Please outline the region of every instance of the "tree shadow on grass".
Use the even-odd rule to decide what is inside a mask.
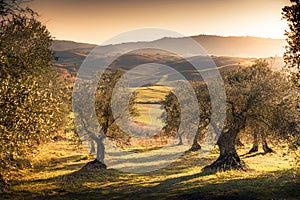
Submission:
[[[275,174],[278,176],[266,175],[261,175],[255,178],[243,178],[232,180],[226,180],[214,181],[217,183],[203,184],[203,180],[199,182],[196,179],[202,176],[208,176],[214,173],[201,172],[197,174],[168,179],[162,182],[156,186],[149,189],[152,193],[149,197],[154,197],[158,194],[163,194],[168,199],[174,199],[178,200],[185,199],[300,199],[300,176],[298,175],[294,177],[292,170],[281,170],[272,172],[269,174]],[[235,172],[239,174],[239,171]]]
[[[88,160],[89,159],[88,156],[77,155],[73,155],[73,156],[62,157],[58,158],[53,158],[46,163],[39,163],[33,168],[34,172],[39,172],[43,171],[48,168],[52,169],[61,168],[67,167],[67,165],[72,166],[72,164],[67,164],[71,161],[75,163],[79,162],[78,163],[79,167],[80,165],[79,161],[80,162],[84,160]],[[77,166],[77,164],[74,164],[74,166]]]
[[[228,199],[300,199],[300,194],[299,190],[300,182],[300,177],[298,177],[291,179],[292,173],[289,171],[273,171],[277,176],[264,175],[254,178],[247,178],[223,180],[218,180],[211,183],[206,183],[196,180],[200,177],[205,177],[210,175],[213,173],[206,173],[202,172],[186,176],[172,178],[162,181],[154,186],[145,186],[139,183],[135,184],[124,182],[114,185],[109,185],[106,187],[89,187],[87,183],[90,183],[91,179],[86,180],[72,189],[71,187],[60,187],[53,190],[46,190],[43,195],[39,194],[21,192],[23,197],[31,196],[31,199],[172,199],[176,200],[187,199],[204,199],[208,200],[217,199],[215,200]],[[106,170],[113,174],[117,172]],[[122,180],[121,176],[118,180]],[[104,184],[102,181],[100,184]]]
[[[267,155],[263,152],[262,152],[248,153],[250,152],[240,155],[241,158],[249,158],[261,155]]]
[[[131,179],[139,179],[140,175],[131,175],[110,169],[98,169],[100,170],[82,171],[77,171],[73,173],[52,179],[47,179],[48,183],[54,183],[57,187],[46,189],[38,192],[32,192],[20,190],[15,193],[6,193],[2,196],[6,199],[173,199],[177,200],[182,199],[292,199],[300,199],[300,194],[299,190],[300,182],[300,176],[294,176],[292,172],[288,170],[276,171],[253,178],[243,178],[242,176],[238,179],[223,179],[215,176],[208,177],[214,173],[202,172],[189,175],[166,179],[162,181],[154,181],[149,185],[143,184],[143,181],[132,182]],[[217,179],[210,182],[205,182],[208,178]],[[231,171],[231,173],[239,173],[239,171]]]
[[[110,197],[119,198],[130,198],[133,194],[138,195],[140,190],[141,191],[151,192],[153,188],[149,187],[143,186],[143,176],[147,179],[147,184],[159,184],[161,179],[159,180],[152,179],[152,177],[166,176],[178,173],[191,167],[198,165],[203,162],[211,162],[211,159],[200,158],[196,159],[196,154],[188,153],[180,157],[176,161],[166,168],[155,171],[142,174],[130,174],[112,169],[82,169],[83,164],[81,163],[77,164],[73,163],[70,165],[65,164],[63,167],[70,169],[71,166],[72,170],[76,168],[80,169],[72,173],[71,173],[50,178],[25,181],[14,184],[15,186],[22,185],[27,185],[34,188],[24,190],[16,189],[11,192],[4,194],[6,199],[59,199],[59,197],[70,199],[85,199],[86,195],[88,195],[88,199],[93,199],[92,193],[97,194],[95,199]],[[60,164],[68,159],[64,158],[62,159],[58,159],[55,163]],[[78,157],[71,157],[72,161]],[[56,166],[56,170],[61,169]]]
[[[288,198],[300,199],[300,195],[298,191],[300,181],[298,176],[293,178],[290,171],[275,171],[268,174],[252,178],[243,178],[243,174],[232,177],[226,173],[216,176],[211,172],[200,172],[201,168],[194,166],[204,166],[212,162],[216,158],[201,158],[194,153],[187,153],[166,168],[151,172],[142,174],[130,174],[111,169],[80,169],[83,163],[72,163],[71,166],[65,165],[66,168],[79,169],[75,172],[46,179],[33,180],[22,183],[23,187],[18,186],[10,192],[0,194],[0,199],[101,199],[200,199],[290,199]],[[228,174],[239,174],[239,171],[232,171]],[[64,162],[64,159],[59,159],[57,163]],[[189,170],[193,170],[189,175],[185,175]],[[72,160],[78,158],[72,156]],[[251,172],[242,172],[246,174]]]
[[[262,152],[248,153],[250,152],[240,155],[241,158],[250,158],[255,157],[261,155],[273,154],[274,152],[276,155],[276,152],[274,151],[270,152]]]

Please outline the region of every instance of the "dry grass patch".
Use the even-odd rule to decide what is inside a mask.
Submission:
[[[33,162],[33,168],[22,171],[23,177],[12,182],[12,191],[1,195],[6,199],[120,199],[227,199],[299,199],[300,195],[298,190],[300,182],[299,173],[299,169],[290,162],[291,159],[288,150],[282,147],[274,147],[276,153],[264,155],[260,154],[254,155],[246,155],[240,157],[250,166],[252,170],[246,171],[234,171],[220,172],[212,174],[202,172],[202,168],[209,164],[217,158],[217,148],[202,158],[197,152],[186,153],[166,168],[142,174],[133,174],[121,172],[114,169],[102,169],[80,170],[83,165],[92,159],[86,155],[85,150],[65,141],[61,141],[41,147],[39,153]],[[239,149],[239,154],[242,155],[249,150],[249,145]]]

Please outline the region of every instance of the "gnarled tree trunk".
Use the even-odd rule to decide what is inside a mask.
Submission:
[[[90,151],[91,156],[92,155],[96,154],[95,144],[93,140],[91,138],[90,142],[91,146]]]
[[[98,136],[95,141],[97,145],[97,154],[96,159],[102,163],[104,163],[104,159],[105,147],[103,141],[104,137]]]
[[[235,141],[236,146],[243,147],[244,145],[241,141],[239,136],[236,137],[236,143]]]
[[[262,138],[262,146],[265,154],[270,153],[274,152],[273,151],[268,145],[266,139],[266,135],[264,132],[261,134]]]
[[[251,149],[250,149],[248,153],[250,154],[251,153],[257,152],[258,150],[258,137],[257,132],[254,132],[253,135],[253,145]]]
[[[105,147],[103,141],[105,137],[106,136],[102,133],[100,131],[98,135],[96,135],[90,131],[88,131],[88,133],[90,137],[93,141],[90,141],[93,143],[94,141],[97,145],[96,159],[95,160],[90,162],[86,164],[83,168],[105,168],[107,167],[104,163]]]
[[[245,164],[240,158],[236,151],[235,145],[237,136],[240,131],[241,130],[245,127],[245,123],[238,124],[238,123],[234,125],[227,131],[225,132],[222,131],[219,138],[217,142],[220,152],[220,154],[218,158],[215,162],[210,165],[205,167],[203,170],[206,171],[223,171],[235,169],[239,169],[243,170],[247,169]]]
[[[258,132],[254,132],[253,135],[253,146],[249,151],[248,153],[251,153],[258,152],[259,141],[258,140],[258,136],[261,136],[262,142],[262,146],[265,154],[268,153],[274,152],[273,151],[268,145],[266,139],[266,133],[262,130],[259,128],[258,127]]]
[[[179,140],[178,144],[176,145],[183,145],[183,142],[181,134],[178,134]]]
[[[190,149],[188,150],[191,151],[197,151],[201,149],[201,146],[198,142],[199,133],[197,132],[194,138],[193,143]]]

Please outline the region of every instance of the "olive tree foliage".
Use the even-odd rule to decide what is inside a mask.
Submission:
[[[177,98],[171,91],[165,98],[165,99],[161,101],[161,106],[164,110],[166,112],[163,112],[161,116],[164,120],[165,118],[165,126],[163,127],[163,131],[166,135],[171,136],[176,136],[179,129],[180,122],[181,118],[180,113],[180,106]],[[179,140],[178,145],[182,145],[182,139],[181,135],[178,135]]]
[[[282,12],[283,20],[284,18],[287,22],[289,29],[284,33],[287,37],[286,42],[287,42],[287,46],[285,47],[286,51],[285,50],[284,57],[285,65],[290,71],[291,79],[294,84],[299,88],[300,88],[300,1],[298,0],[291,0],[291,5],[287,6],[285,6],[282,10]]]
[[[291,5],[285,6],[282,10],[282,18],[286,20],[289,28],[285,33],[286,37],[287,36],[286,40],[287,44],[285,48],[286,50],[284,54],[284,56],[285,66],[288,71],[290,75],[290,79],[291,81],[298,90],[297,98],[297,104],[294,108],[290,108],[293,110],[297,109],[298,111],[298,116],[299,114],[299,103],[300,99],[299,95],[300,85],[300,1],[298,0],[291,0]],[[295,139],[290,143],[295,147],[300,146],[300,139],[299,135],[292,137]]]
[[[52,43],[50,34],[44,25],[35,19],[36,14],[27,11],[18,7],[17,1],[1,1],[1,24],[0,47],[0,147],[0,172],[6,180],[10,178],[10,170],[22,167],[25,157],[31,155],[34,147],[44,141],[48,140],[52,134],[58,130],[63,122],[64,100],[64,95],[61,90],[60,85],[60,78],[51,64],[52,57],[52,53],[49,49]]]
[[[13,16],[17,18],[20,13],[25,14],[34,14],[34,11],[28,7],[22,7],[19,5],[23,2],[29,2],[30,0],[29,1],[15,0],[0,0],[0,19],[1,23],[5,22],[5,21]]]

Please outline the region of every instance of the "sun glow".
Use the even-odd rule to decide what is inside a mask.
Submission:
[[[154,27],[172,30],[187,36],[203,34],[211,35],[230,36],[252,36],[270,38],[284,38],[284,31],[287,27],[285,21],[281,20],[281,11],[282,7],[289,4],[289,0],[268,0],[238,1],[234,0],[222,1],[217,0],[207,1],[195,1],[191,0],[181,1],[177,0],[171,1],[161,1],[155,0],[150,2],[146,1],[126,0],[128,1],[99,1],[91,0],[71,2],[68,0],[44,0],[42,1],[31,1],[30,6],[40,14],[40,20],[46,24],[52,35],[59,39],[63,39],[83,42],[100,44],[107,39],[120,33],[131,30],[148,27]]]

